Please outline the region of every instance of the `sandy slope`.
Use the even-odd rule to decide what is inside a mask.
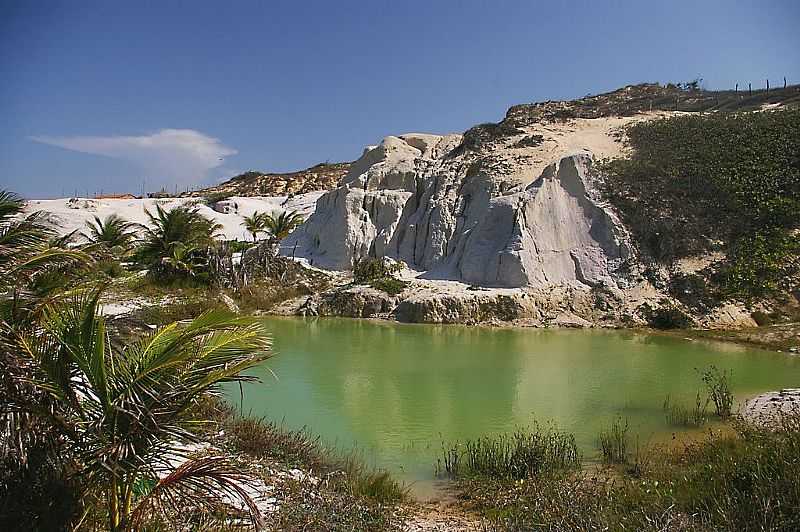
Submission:
[[[25,215],[38,210],[49,213],[48,218],[61,234],[66,234],[74,230],[85,231],[87,222],[93,220],[96,215],[102,219],[114,213],[129,221],[145,224],[148,220],[144,209],[154,211],[156,203],[166,209],[181,205],[198,202],[195,198],[143,199],[79,199],[31,200],[26,207]],[[203,204],[198,204],[198,208],[203,214],[212,218],[223,227],[219,235],[227,239],[238,239],[242,240],[251,238],[241,225],[243,217],[251,214],[256,211],[269,212],[288,210],[297,210],[307,217],[314,209],[314,204],[323,192],[314,192],[295,196],[287,201],[285,196],[269,197],[234,197],[230,199],[238,204],[238,214],[226,214],[218,212]]]
[[[550,123],[537,123],[522,129],[530,134],[541,135],[544,139],[544,143],[536,148],[517,148],[520,154],[531,156],[526,162],[528,166],[525,170],[525,177],[520,178],[523,183],[528,184],[532,178],[536,178],[550,164],[566,156],[578,154],[590,154],[596,159],[614,158],[623,155],[626,150],[617,133],[625,126],[637,122],[677,115],[686,113],[663,111],[655,111],[624,117],[609,117],[589,119],[572,119],[566,122]]]

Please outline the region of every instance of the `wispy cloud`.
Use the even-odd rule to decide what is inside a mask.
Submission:
[[[147,173],[148,182],[163,185],[177,184],[181,186],[194,184],[207,181],[210,171],[223,165],[225,157],[237,154],[236,150],[222,144],[220,140],[191,129],[163,129],[152,134],[140,136],[77,136],[69,137],[39,136],[29,137],[33,141],[74,151],[123,159],[135,163]]]

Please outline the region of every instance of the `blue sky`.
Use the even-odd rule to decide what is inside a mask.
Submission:
[[[623,1],[611,2],[412,1],[326,2],[89,1],[59,2],[0,0],[0,186],[34,198],[100,192],[140,192],[144,181],[148,190],[213,182],[247,169],[290,171],[325,161],[351,160],[386,135],[413,131],[458,133],[479,122],[500,120],[510,105],[538,100],[571,98],[645,81],[685,81],[701,76],[709,89],[770,80],[800,83],[800,2]]]

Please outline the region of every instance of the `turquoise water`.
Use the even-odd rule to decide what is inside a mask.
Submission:
[[[618,415],[624,416],[643,444],[667,437],[673,429],[665,423],[662,405],[667,394],[692,404],[701,385],[697,370],[712,365],[733,372],[733,386],[738,399],[772,389],[800,385],[800,358],[731,344],[695,341],[623,331],[509,329],[457,326],[416,325],[334,318],[266,318],[265,323],[273,337],[275,356],[256,371],[263,382],[244,385],[244,411],[298,428],[305,426],[343,449],[358,448],[369,463],[390,470],[404,480],[423,484],[433,478],[433,465],[443,442],[509,431],[538,422],[550,422],[574,434],[586,458],[594,457],[596,434]],[[239,404],[239,386],[230,389],[230,401]]]

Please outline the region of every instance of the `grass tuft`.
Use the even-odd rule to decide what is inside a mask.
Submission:
[[[699,427],[705,424],[706,420],[706,405],[707,401],[703,401],[699,392],[697,392],[695,404],[693,408],[680,403],[675,403],[669,395],[665,399],[663,406],[667,423],[672,426],[681,427]]]
[[[442,455],[438,461],[436,469],[439,476],[446,475],[452,478],[479,476],[504,479],[521,479],[532,478],[548,472],[574,469],[580,466],[581,458],[573,435],[561,432],[551,427],[543,429],[536,424],[531,431],[518,430],[512,434],[480,438],[443,448]]]
[[[622,464],[627,462],[628,432],[629,428],[627,419],[624,420],[619,417],[614,420],[609,429],[601,432],[598,436],[598,443],[604,463],[612,464]]]

